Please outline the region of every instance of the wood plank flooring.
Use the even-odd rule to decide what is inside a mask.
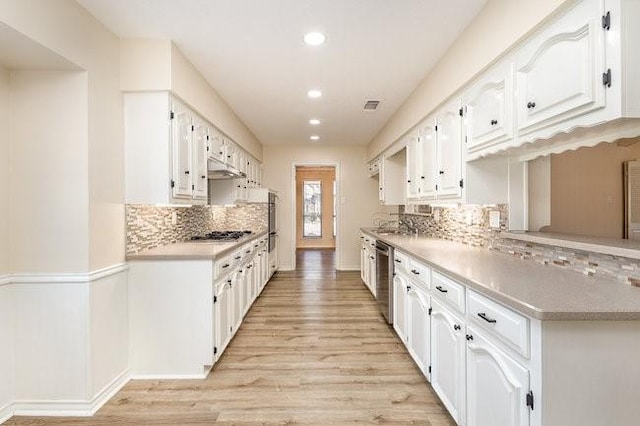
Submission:
[[[13,417],[7,424],[13,425],[76,424],[257,424],[312,424],[331,425],[343,423],[378,424],[417,424],[437,426],[455,424],[411,360],[402,344],[380,315],[374,300],[362,283],[358,272],[335,272],[333,250],[298,250],[297,271],[277,273],[251,309],[239,331],[214,369],[205,380],[165,380],[131,381],[91,418],[43,418]]]

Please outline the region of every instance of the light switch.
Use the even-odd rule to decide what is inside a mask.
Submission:
[[[489,224],[490,228],[496,228],[496,229],[500,228],[500,211],[490,211],[489,214]]]

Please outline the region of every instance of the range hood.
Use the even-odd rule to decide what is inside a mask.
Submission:
[[[207,175],[208,179],[227,179],[242,178],[246,177],[246,174],[235,168],[231,166],[216,160],[210,159],[208,162],[208,171]]]

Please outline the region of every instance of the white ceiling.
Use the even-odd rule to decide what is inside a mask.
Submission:
[[[176,44],[247,125],[263,144],[367,144],[377,133],[484,5],[486,0],[87,0],[77,1],[121,38],[172,39]],[[323,31],[328,41],[319,47],[306,46],[301,39],[308,31]],[[375,112],[363,112],[363,105],[367,99],[383,100]],[[323,90],[323,98],[314,100],[308,99],[306,93],[311,87]],[[309,118],[319,118],[323,123],[315,127],[308,124]],[[320,136],[320,142],[308,141],[312,133]]]

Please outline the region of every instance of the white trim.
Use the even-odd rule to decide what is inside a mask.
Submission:
[[[200,379],[204,379],[209,375],[210,369],[205,372],[200,374],[134,374],[130,376],[131,380],[185,380]]]
[[[0,277],[0,285],[13,284],[57,283],[86,283],[94,281],[125,271],[129,269],[128,263],[121,263],[86,273],[50,274],[42,273],[24,274],[26,273],[9,274]]]
[[[130,379],[129,371],[127,368],[119,375],[95,395],[92,399],[87,401],[77,400],[64,400],[60,401],[38,400],[27,400],[17,401],[4,407],[9,409],[9,417],[4,418],[0,418],[0,424],[15,415],[24,416],[62,416],[85,417],[92,416],[124,386]]]
[[[10,274],[6,274],[4,275],[0,275],[0,286],[6,285],[11,283],[11,276]],[[3,408],[0,408],[0,412],[2,409]]]
[[[347,272],[355,272],[355,271],[359,272],[360,270],[360,266],[346,266],[348,267],[337,268],[337,270]]]
[[[2,424],[10,419],[13,415],[13,405],[12,403],[8,403],[1,407],[0,408],[0,424]]]

